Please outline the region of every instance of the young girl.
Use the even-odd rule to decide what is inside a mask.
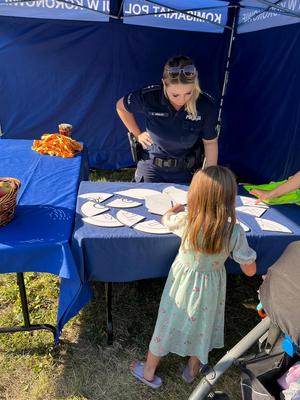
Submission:
[[[236,221],[235,211],[236,181],[230,170],[220,166],[211,166],[199,171],[194,176],[188,192],[187,212],[182,205],[176,205],[165,214],[162,219],[163,224],[182,238],[178,254],[170,270],[162,296],[155,328],[150,344],[146,362],[134,361],[131,365],[131,373],[144,383],[153,388],[157,388],[162,384],[161,379],[154,374],[161,357],[171,352],[183,356],[190,356],[188,363],[182,374],[182,378],[188,383],[192,382],[202,366],[208,362],[208,352],[214,348],[220,348],[224,346],[224,319],[226,284],[226,272],[224,263],[229,256],[239,263],[243,272],[250,277],[256,273],[256,253],[248,245],[244,231]]]

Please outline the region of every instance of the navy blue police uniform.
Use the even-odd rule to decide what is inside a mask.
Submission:
[[[161,182],[190,183],[195,164],[195,147],[202,139],[209,140],[217,139],[216,125],[218,109],[212,98],[205,93],[201,94],[197,100],[197,117],[194,119],[183,107],[177,111],[165,96],[162,85],[151,85],[139,90],[132,92],[125,96],[123,101],[125,109],[131,113],[142,113],[145,118],[146,129],[152,138],[153,144],[145,150],[142,151],[141,160],[138,162],[135,177],[136,182]]]

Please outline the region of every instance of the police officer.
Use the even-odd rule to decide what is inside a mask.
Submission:
[[[203,141],[206,166],[217,164],[218,150],[216,127],[218,109],[209,96],[200,91],[197,71],[191,59],[185,56],[178,56],[169,59],[164,68],[162,84],[149,86],[130,93],[117,102],[117,113],[126,127],[135,137],[142,147],[142,151],[137,166],[135,177],[136,182],[161,182],[190,183],[193,171],[201,166],[200,162],[201,156],[199,151]],[[137,123],[134,114],[140,112],[145,115],[146,131],[142,132]]]

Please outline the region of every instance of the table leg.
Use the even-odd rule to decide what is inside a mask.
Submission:
[[[55,340],[56,332],[56,328],[49,324],[37,324],[31,325],[30,321],[26,291],[24,280],[24,273],[17,273],[17,283],[19,287],[20,296],[23,316],[24,322],[24,326],[11,327],[5,328],[0,328],[0,333],[12,333],[24,331],[28,331],[39,330],[44,329],[50,331],[53,335]]]
[[[112,282],[105,282],[105,290],[106,306],[107,326],[107,344],[112,346],[113,342],[113,328],[112,309]]]

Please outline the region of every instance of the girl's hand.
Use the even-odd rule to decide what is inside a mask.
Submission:
[[[153,141],[148,132],[144,132],[139,135],[138,134],[137,140],[142,146],[145,150],[146,149],[149,147],[153,144]]]
[[[184,205],[180,204],[176,204],[168,211],[171,211],[175,213],[177,213],[185,211],[185,209]]]
[[[256,273],[256,262],[254,261],[253,263],[249,264],[240,264],[241,269],[245,275],[249,276],[250,277],[255,275]]]

